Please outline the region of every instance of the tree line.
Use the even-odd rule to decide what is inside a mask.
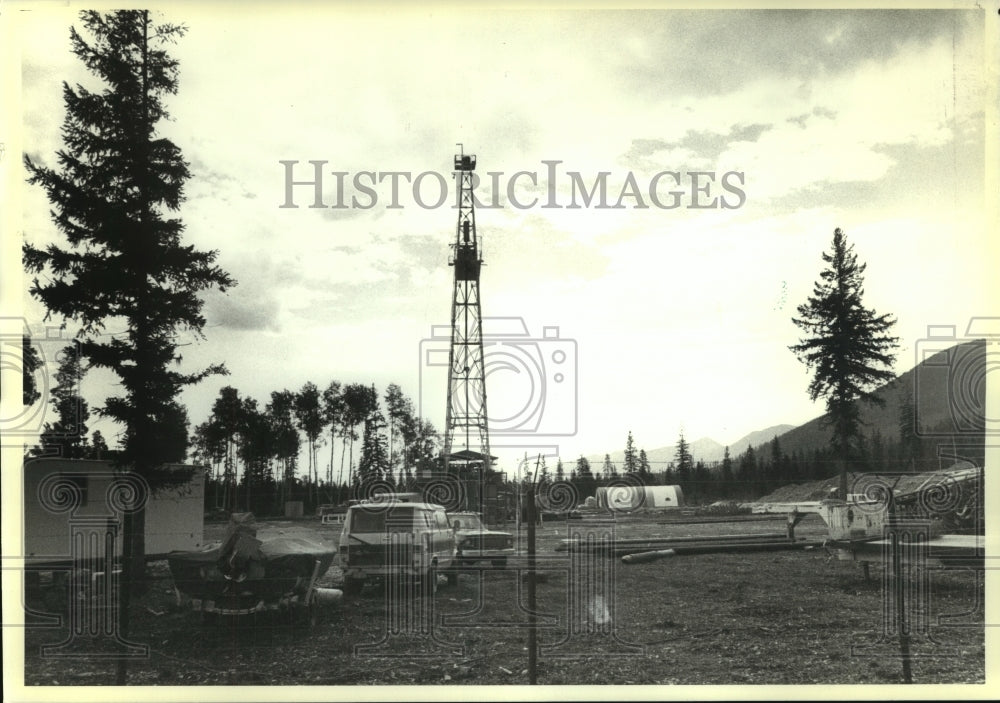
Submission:
[[[676,443],[674,457],[662,468],[651,465],[644,449],[637,449],[631,431],[626,440],[621,467],[606,453],[600,466],[594,469],[588,459],[581,456],[567,474],[560,459],[553,475],[547,468],[543,456],[539,461],[537,483],[541,486],[557,481],[568,481],[581,499],[595,495],[597,488],[623,482],[645,485],[679,485],[687,502],[698,504],[721,500],[753,501],[789,484],[829,479],[837,474],[843,462],[842,449],[831,445],[786,451],[777,435],[767,444],[751,446],[733,458],[727,445],[722,460],[708,461],[695,458],[691,453],[689,443],[681,432]],[[872,472],[915,473],[941,469],[940,438],[917,435],[914,428],[912,396],[907,395],[900,399],[898,430],[894,436],[886,436],[876,427],[852,436],[851,470],[861,473]]]
[[[192,441],[192,460],[212,467],[209,489],[215,507],[229,510],[244,509],[261,514],[281,513],[286,500],[302,500],[308,512],[321,503],[342,503],[376,482],[399,490],[413,487],[417,473],[431,468],[438,449],[439,434],[431,422],[417,416],[413,403],[396,383],[389,384],[381,396],[374,385],[331,381],[322,391],[314,382],[307,382],[297,391],[283,390],[271,392],[269,401],[262,406],[254,397],[242,397],[236,387],[224,386],[212,406],[210,417],[194,429]],[[328,445],[330,453],[321,459],[319,450]]]

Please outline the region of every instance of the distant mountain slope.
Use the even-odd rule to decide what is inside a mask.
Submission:
[[[775,436],[793,429],[794,425],[783,424],[752,432],[729,445],[731,457],[736,457],[751,445],[755,446],[771,440]],[[725,446],[710,438],[703,438],[689,442],[689,450],[696,462],[700,460],[708,464],[723,460]],[[669,463],[676,459],[676,443],[651,449],[645,449],[653,472],[665,469]],[[624,448],[610,453],[611,460],[620,471],[624,460]],[[603,465],[604,454],[586,457],[595,471]],[[643,447],[637,447],[637,451]]]
[[[886,442],[898,442],[900,437],[901,407],[911,405],[918,433],[946,452],[952,447],[959,458],[965,456],[963,446],[979,448],[977,453],[982,453],[987,366],[986,344],[984,340],[974,340],[943,349],[939,346],[929,350],[918,364],[878,390],[876,395],[886,401],[882,407],[862,402],[860,411],[866,437],[877,431]],[[783,424],[752,432],[729,445],[731,457],[735,460],[750,446],[757,448],[768,443],[777,435],[783,452],[790,454],[800,451],[808,455],[815,450],[828,448],[832,431],[824,424],[825,415],[798,426]],[[690,451],[695,461],[716,462],[723,458],[724,446],[710,437],[690,442]],[[646,450],[653,472],[662,471],[676,457],[676,444]],[[610,452],[611,461],[622,471],[624,448]],[[595,472],[603,466],[604,454],[586,456]]]
[[[757,447],[770,441],[776,436],[780,436],[794,429],[795,425],[783,424],[771,427],[748,434],[739,440],[729,445],[731,457],[735,457],[741,454],[750,446]]]
[[[867,403],[860,403],[860,412],[866,436],[877,430],[886,441],[899,441],[903,405],[912,405],[918,433],[930,437],[938,437],[940,443],[954,443],[959,454],[963,443],[982,444],[984,420],[986,364],[986,346],[984,340],[975,340],[930,354],[913,368],[882,387],[876,394],[885,401],[882,407]],[[799,450],[805,453],[828,447],[831,437],[831,428],[824,423],[825,414],[778,436],[783,452],[791,454]],[[733,457],[738,454],[731,449]]]

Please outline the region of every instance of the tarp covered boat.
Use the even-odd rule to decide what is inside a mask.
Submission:
[[[247,612],[292,596],[308,596],[317,579],[329,569],[335,556],[334,549],[303,538],[279,537],[264,540],[256,539],[256,527],[251,513],[233,514],[223,541],[197,551],[173,552],[168,555],[169,567],[178,591],[205,604],[211,603],[210,609],[234,612]]]

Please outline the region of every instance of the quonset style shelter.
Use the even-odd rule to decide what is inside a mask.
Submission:
[[[680,485],[656,486],[633,486],[620,485],[607,487],[597,487],[596,497],[597,507],[614,512],[618,511],[622,512],[640,510],[678,508],[683,505],[683,494]]]

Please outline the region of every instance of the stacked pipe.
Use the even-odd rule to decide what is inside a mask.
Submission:
[[[779,520],[785,519],[783,515],[755,514],[751,515],[719,516],[711,516],[689,517],[682,516],[655,521],[656,524],[665,525],[687,525],[704,524],[727,523],[750,522],[759,522]]]
[[[747,534],[692,537],[625,539],[617,539],[609,546],[600,542],[584,542],[565,540],[556,546],[556,551],[587,551],[599,548],[608,552],[610,556],[621,557],[623,562],[628,564],[641,563],[671,556],[731,552],[770,551],[811,548],[822,545],[822,541],[790,540],[785,532],[779,533]]]

